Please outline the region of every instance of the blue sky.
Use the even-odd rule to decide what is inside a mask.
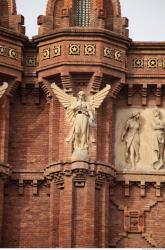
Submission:
[[[129,22],[130,38],[137,41],[165,41],[165,33],[164,29],[165,19],[165,0],[120,0],[122,9],[122,15],[129,18]],[[38,30],[37,23],[37,17],[41,14],[45,14],[47,0],[16,0],[17,4],[17,12],[25,16],[26,34],[30,37],[37,34]]]

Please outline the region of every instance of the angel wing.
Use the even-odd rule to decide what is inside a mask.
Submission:
[[[100,108],[99,107],[105,98],[108,94],[111,88],[111,86],[107,84],[105,88],[104,88],[100,91],[94,95],[90,96],[89,99],[90,104],[95,111],[96,108]]]
[[[8,83],[7,82],[3,82],[3,85],[0,86],[0,99],[2,97],[8,87]]]
[[[67,94],[54,83],[53,84],[52,82],[51,87],[54,93],[60,102],[64,107],[66,111],[66,117],[69,124],[71,127],[73,124],[75,119],[74,112],[74,111],[70,109],[70,108],[72,104],[76,99],[76,98],[72,96]]]

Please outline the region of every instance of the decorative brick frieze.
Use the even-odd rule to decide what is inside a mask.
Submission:
[[[76,187],[84,187],[85,185],[86,180],[89,176],[94,178],[96,182],[96,188],[98,188],[106,181],[110,182],[115,176],[115,172],[113,168],[109,165],[105,165],[100,163],[84,162],[75,162],[71,163],[63,162],[59,162],[61,163],[56,163],[49,165],[45,170],[45,174],[44,172],[45,177],[49,180],[54,180],[57,186],[61,189],[65,187],[65,176],[67,177],[71,177],[73,178],[73,182]]]
[[[121,62],[125,59],[124,58],[123,52],[114,48],[108,47],[104,47],[103,50],[103,56],[110,59],[116,61]]]
[[[124,212],[124,228],[125,232],[130,233],[140,233],[144,232],[144,211],[133,210],[129,210],[125,209]]]

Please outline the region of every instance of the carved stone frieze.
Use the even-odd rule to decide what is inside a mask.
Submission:
[[[116,125],[115,148],[115,155],[116,167],[121,170],[127,169],[130,170],[144,170],[164,170],[165,166],[164,150],[165,134],[165,114],[164,109],[153,108],[139,109],[128,108],[118,110],[116,120]],[[150,157],[147,156],[150,155]]]
[[[140,135],[139,133],[141,121],[140,123],[140,112],[136,111],[138,112],[133,111],[130,116],[126,122],[121,136],[121,140],[124,141],[125,141],[126,146],[125,157],[126,162],[130,163],[131,166],[134,170],[136,167],[136,165],[140,158],[139,147],[140,149]]]

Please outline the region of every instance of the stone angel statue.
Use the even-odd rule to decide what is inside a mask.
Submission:
[[[60,88],[54,83],[52,82],[51,87],[54,93],[64,107],[66,111],[66,119],[70,127],[70,131],[68,136],[66,140],[68,142],[73,142],[73,146],[74,150],[71,159],[74,160],[88,160],[89,158],[88,152],[89,146],[89,142],[91,142],[93,133],[92,132],[92,128],[96,126],[95,121],[95,109],[99,108],[99,107],[111,89],[111,85],[108,85],[100,91],[94,95],[92,95],[87,97],[84,91],[79,91],[77,97],[72,96],[67,94]]]
[[[4,84],[0,85],[0,98],[3,96],[6,91],[8,87],[8,83],[7,82],[3,82],[3,83]]]

